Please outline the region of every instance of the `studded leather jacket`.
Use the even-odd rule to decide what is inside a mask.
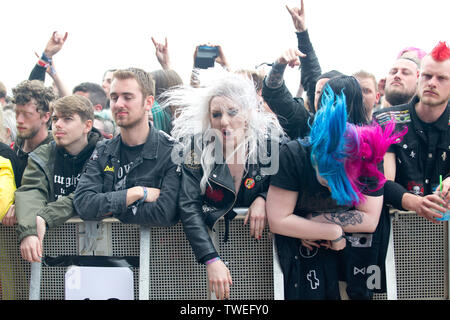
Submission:
[[[416,95],[410,103],[384,109],[374,114],[374,118],[381,124],[395,117],[397,130],[401,130],[404,126],[408,126],[408,131],[400,143],[392,145],[388,151],[395,153],[396,159],[396,174],[395,181],[402,186],[409,192],[422,196],[430,194],[434,191],[439,184],[439,176],[445,177],[450,171],[450,162],[448,158],[450,154],[450,102],[446,109],[439,119],[435,122],[431,124],[424,124],[418,117],[415,110],[415,106],[419,99]]]

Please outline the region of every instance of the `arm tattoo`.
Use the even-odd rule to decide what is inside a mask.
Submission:
[[[360,211],[356,210],[349,210],[349,211],[334,213],[327,213],[323,214],[323,217],[327,220],[340,226],[343,227],[350,225],[354,225],[361,224],[363,221],[363,215]]]
[[[283,75],[287,65],[285,64],[280,64],[275,62],[272,67],[265,81],[266,84],[269,88],[274,89],[281,87],[281,86],[283,82]]]

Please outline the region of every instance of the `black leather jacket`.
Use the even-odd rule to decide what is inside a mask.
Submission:
[[[200,165],[182,164],[182,179],[179,200],[180,212],[184,230],[198,262],[202,263],[211,258],[219,256],[208,233],[208,229],[213,230],[216,223],[221,217],[225,216],[225,221],[233,219],[237,214],[233,211],[233,207],[249,207],[259,195],[265,199],[269,185],[269,175],[265,175],[261,165],[257,164],[250,165],[248,171],[245,173],[240,186],[240,190],[236,193],[232,177],[226,164],[216,164],[208,179],[211,187],[207,187],[205,194],[201,195],[200,185],[200,181],[203,175],[203,171]]]
[[[78,184],[73,202],[75,209],[83,220],[100,220],[106,217],[111,213],[123,223],[130,223],[161,227],[175,225],[179,220],[179,215],[177,209],[177,200],[180,184],[180,175],[177,171],[177,165],[171,161],[171,152],[176,142],[163,132],[151,127],[150,132],[140,155],[138,155],[127,175],[126,190],[113,191],[117,176],[113,168],[119,168],[121,137],[120,135],[110,140],[105,140],[98,144],[86,167],[86,172],[82,176]],[[154,202],[144,203],[135,208],[126,205],[126,197],[127,189],[135,186],[146,186],[160,189],[159,198]]]
[[[416,95],[409,103],[382,109],[374,114],[374,119],[382,125],[393,118],[396,120],[396,130],[400,131],[407,125],[408,131],[400,143],[391,145],[388,151],[395,153],[396,161],[396,171],[395,182],[403,187],[403,193],[407,191],[422,196],[432,194],[439,185],[439,176],[445,177],[450,171],[450,162],[448,158],[450,154],[450,101],[447,105],[446,109],[437,121],[432,124],[433,131],[431,128],[427,134],[425,129],[415,110],[415,105],[420,101]],[[401,199],[402,193],[398,193],[398,197],[393,198],[392,183],[388,183],[385,188],[385,200],[399,209],[403,209],[401,206]]]

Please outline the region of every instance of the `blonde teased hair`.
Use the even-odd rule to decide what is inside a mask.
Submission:
[[[200,161],[203,171],[203,175],[200,184],[201,192],[205,192],[209,176],[218,160],[223,161],[216,156],[222,154],[222,150],[216,149],[218,139],[212,140],[213,135],[210,120],[210,102],[215,97],[225,97],[241,107],[243,115],[247,117],[246,121],[247,125],[244,140],[236,147],[234,152],[244,147],[246,165],[245,170],[249,170],[247,165],[257,163],[258,153],[267,149],[267,143],[268,139],[279,140],[284,133],[275,115],[264,111],[262,104],[257,95],[253,81],[245,76],[226,72],[206,86],[196,88],[189,86],[175,88],[164,93],[164,102],[163,107],[174,105],[178,107],[178,114],[173,123],[171,134],[181,145],[186,155],[191,153],[193,139],[197,146],[201,150]]]

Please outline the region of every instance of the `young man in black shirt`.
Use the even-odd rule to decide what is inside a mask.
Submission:
[[[120,134],[114,138],[98,145],[86,168],[86,174],[82,176],[75,193],[74,205],[79,215],[86,220],[98,220],[112,216],[125,223],[131,223],[155,226],[170,226],[178,223],[177,200],[180,183],[180,177],[176,170],[177,166],[171,160],[171,154],[175,141],[164,133],[151,126],[148,120],[148,114],[154,102],[154,83],[148,73],[140,69],[131,68],[124,70],[117,70],[114,74],[110,89],[111,105],[111,112],[116,123],[120,128]]]
[[[26,260],[32,262],[39,262],[42,255],[42,243],[46,228],[53,228],[63,223],[75,214],[72,203],[74,191],[82,173],[85,164],[90,157],[101,136],[99,132],[92,128],[94,115],[92,105],[88,99],[80,96],[67,96],[55,101],[51,106],[52,133],[54,140],[48,144],[39,147],[29,154],[28,164],[24,172],[21,187],[15,192],[16,202],[16,212],[18,224],[17,230],[22,257]]]

